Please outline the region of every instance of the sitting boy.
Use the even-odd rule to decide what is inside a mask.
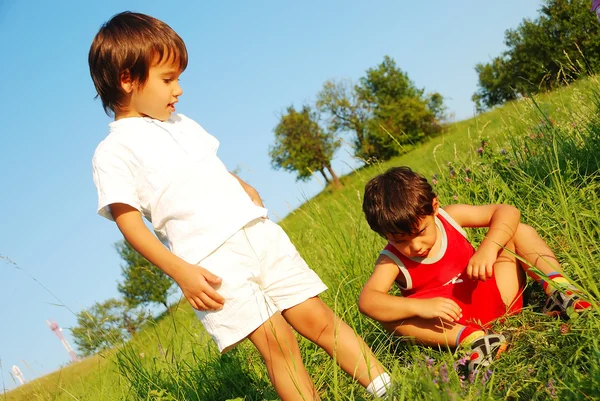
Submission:
[[[512,206],[500,204],[477,206],[457,204],[440,208],[437,197],[427,180],[407,167],[395,167],[372,179],[365,187],[363,209],[370,228],[389,241],[377,259],[374,271],[362,290],[359,300],[359,307],[362,313],[382,323],[387,330],[396,335],[409,336],[426,345],[443,345],[451,347],[470,345],[472,350],[468,367],[471,372],[490,363],[506,339],[500,334],[486,333],[485,329],[490,323],[506,314],[519,312],[523,305],[524,272],[541,284],[549,298],[544,307],[545,312],[566,317],[568,307],[578,311],[589,308],[590,304],[582,299],[563,274],[554,254],[533,228],[520,222],[520,212]],[[476,252],[469,242],[462,227],[488,227],[488,232]],[[395,282],[403,296],[394,296],[387,293]],[[514,254],[527,262],[521,262]],[[544,278],[536,273],[543,272]]]

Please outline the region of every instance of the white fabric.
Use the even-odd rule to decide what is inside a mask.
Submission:
[[[268,219],[258,219],[251,222],[231,237],[216,250],[200,262],[201,266],[222,278],[222,284],[215,290],[226,299],[223,307],[220,311],[205,312],[195,311],[207,331],[214,339],[220,352],[225,352],[244,339],[276,312],[286,310],[328,289],[315,272],[310,269],[301,257],[283,229]]]
[[[216,154],[220,142],[194,121],[180,114],[174,114],[165,122],[146,117],[126,118],[110,123],[110,133],[97,147],[93,160],[93,178],[98,191],[98,213],[111,220],[110,203],[125,203],[139,210],[152,225],[157,235],[170,249],[173,253],[190,263],[196,264],[249,222],[257,218],[267,216],[267,211],[253,203],[236,178],[231,175]]]
[[[386,371],[378,376],[366,387],[366,391],[370,394],[379,397],[383,397],[391,386],[391,377]]]

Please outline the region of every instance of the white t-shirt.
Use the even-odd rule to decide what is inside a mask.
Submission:
[[[231,175],[217,155],[219,141],[209,134],[197,123],[181,114],[173,114],[169,120],[163,122],[147,117],[124,118],[109,124],[110,133],[97,147],[93,160],[93,177],[98,193],[98,213],[113,221],[109,204],[124,203],[138,209],[151,224],[159,239],[168,246],[171,251],[189,263],[197,264],[250,221],[267,215],[267,210],[254,204],[235,177]]]

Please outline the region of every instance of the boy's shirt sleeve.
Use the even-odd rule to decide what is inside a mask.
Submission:
[[[114,203],[121,203],[129,205],[141,211],[141,203],[137,194],[136,183],[135,177],[125,160],[118,157],[115,154],[101,151],[97,151],[92,162],[94,182],[98,193],[98,214],[114,222],[114,219],[109,206]]]

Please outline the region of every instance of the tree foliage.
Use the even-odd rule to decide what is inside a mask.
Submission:
[[[408,150],[405,145],[414,144],[441,131],[440,120],[444,115],[443,97],[437,93],[426,96],[423,90],[416,87],[405,72],[398,68],[394,60],[387,55],[381,64],[366,71],[366,75],[361,78],[358,85],[353,85],[349,80],[327,81],[317,96],[316,107],[329,118],[329,129],[334,132],[343,133],[350,133],[355,157],[366,161],[370,159],[386,160]]]
[[[133,307],[155,303],[163,305],[168,308],[167,301],[173,282],[162,270],[152,264],[131,247],[124,239],[115,244],[118,253],[125,263],[122,267],[123,282],[118,284],[118,290],[123,296],[125,301]]]
[[[339,179],[331,167],[331,161],[335,151],[340,147],[340,142],[331,131],[326,131],[318,124],[318,116],[306,104],[299,112],[292,106],[288,107],[274,130],[275,136],[275,144],[269,149],[269,154],[273,168],[297,173],[297,180],[307,181],[314,172],[320,172],[328,184],[332,182],[336,186],[341,186]],[[328,171],[331,177],[326,176],[325,171]]]
[[[367,144],[363,152],[365,156],[371,156],[386,160],[405,151],[405,146],[414,144],[441,131],[441,126],[438,120],[443,115],[443,97],[437,93],[425,97],[423,89],[418,89],[405,72],[400,69],[391,57],[385,56],[383,62],[376,67],[366,70],[366,76],[361,78],[359,84],[356,88],[359,98],[364,99],[372,113],[367,130],[369,137]]]
[[[329,115],[329,131],[337,133],[347,133],[349,132],[353,134],[352,143],[355,155],[360,157],[363,149],[366,145],[368,138],[367,128],[371,113],[368,103],[359,97],[355,89],[355,85],[349,80],[345,80],[335,81],[331,80],[324,83],[323,87],[317,96],[316,106],[320,112]]]
[[[101,303],[97,303],[90,308],[77,314],[77,325],[71,329],[74,341],[81,354],[87,356],[112,347],[130,338],[139,328],[148,317],[145,312],[131,307],[124,300],[110,299]]]
[[[473,100],[480,111],[522,96],[550,90],[560,85],[573,81],[583,74],[596,73],[600,71],[600,27],[595,16],[589,12],[590,2],[586,0],[545,0],[538,17],[534,20],[525,19],[516,29],[510,29],[505,32],[505,42],[507,50],[490,62],[477,64],[475,68],[479,78],[478,89],[473,96]]]

